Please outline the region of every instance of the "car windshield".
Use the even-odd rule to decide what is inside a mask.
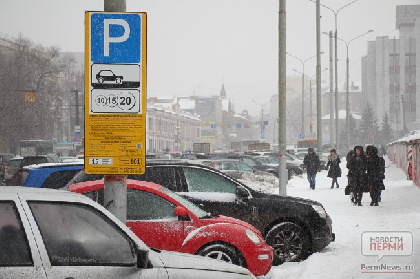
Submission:
[[[257,164],[250,158],[245,157],[243,158],[243,162],[244,162],[249,165],[252,166],[256,166]]]
[[[15,167],[19,167],[22,160],[21,159],[17,160],[13,160],[13,159],[9,161],[9,166]]]
[[[199,219],[206,218],[212,217],[210,213],[203,210],[188,200],[175,193],[171,191],[166,188],[162,187],[160,191],[166,194],[180,203],[186,208],[190,211],[194,213]]]

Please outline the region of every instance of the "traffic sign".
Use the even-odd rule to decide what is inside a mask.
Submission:
[[[304,133],[300,133],[299,136],[300,139],[304,139],[305,138],[305,134]]]
[[[140,174],[145,172],[146,128],[146,13],[125,13],[85,12],[85,19],[85,134],[85,172],[93,174]]]

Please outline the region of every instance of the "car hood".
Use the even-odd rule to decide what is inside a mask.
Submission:
[[[165,268],[184,269],[206,270],[226,272],[227,273],[234,273],[238,274],[251,275],[251,273],[246,269],[236,265],[232,264],[219,260],[215,260],[210,258],[188,254],[181,253],[168,251],[159,251],[158,256],[162,261]]]
[[[318,205],[322,206],[322,204],[318,202],[313,200],[300,198],[298,197],[286,196],[282,196],[278,195],[256,192],[252,194],[254,197],[262,199],[267,199],[272,201],[283,202],[292,202],[309,205]]]

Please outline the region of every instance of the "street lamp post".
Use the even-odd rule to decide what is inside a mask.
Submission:
[[[265,138],[265,132],[264,115],[264,108],[263,110],[264,105],[265,105],[271,101],[269,101],[267,102],[262,104],[254,100],[251,100],[255,103],[261,106],[261,124],[260,139],[266,139]],[[264,138],[263,137],[264,134]]]
[[[314,137],[312,129],[313,127],[312,128],[313,115],[312,108],[313,110],[312,99],[312,80],[316,75],[316,74],[311,77],[310,78],[310,131],[311,137]],[[320,72],[322,73],[327,70],[329,69],[327,68],[326,68]]]
[[[358,1],[359,0],[354,0],[339,8],[339,9],[335,10],[325,5],[321,4],[319,5],[329,10],[334,13],[335,25],[335,32],[334,36],[335,40],[335,89],[335,113],[336,117],[335,120],[336,128],[336,146],[338,149],[339,145],[339,134],[338,125],[339,121],[338,114],[338,68],[337,63],[338,65],[337,48],[338,31],[337,24],[337,17],[339,12],[350,5]],[[316,1],[314,0],[309,0],[312,2],[316,3]]]
[[[350,119],[350,111],[349,90],[349,46],[351,42],[369,33],[373,32],[373,30],[368,30],[368,31],[356,37],[355,37],[348,41],[348,42],[340,38],[337,38],[342,41],[346,44],[346,55],[347,53],[346,62],[346,126],[347,142],[347,146],[350,146],[350,129],[349,125]]]
[[[304,75],[305,69],[305,63],[309,60],[317,56],[317,55],[312,56],[303,60],[287,52],[286,53],[286,54],[296,59],[302,63],[302,73],[301,71],[302,77],[302,101],[301,116],[302,120],[301,127],[301,133],[304,134],[304,79],[305,73]],[[321,55],[323,53],[322,51]]]

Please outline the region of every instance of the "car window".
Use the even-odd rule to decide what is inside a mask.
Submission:
[[[210,171],[196,168],[183,168],[184,173],[188,186],[190,192],[211,192],[232,193],[236,193],[236,186],[233,182],[218,174]]]
[[[244,157],[243,160],[245,163],[251,166],[256,166],[256,163],[250,158]]]
[[[171,220],[176,221],[177,217],[173,214],[176,206],[174,204],[155,194],[133,189],[127,189],[127,220],[154,220],[158,219]]]
[[[266,158],[258,158],[257,160],[262,163],[265,164],[269,164],[269,160]]]
[[[126,265],[133,265],[135,262],[135,254],[134,245],[120,228],[101,212],[94,208],[85,204],[58,202],[34,201],[27,201],[38,225],[52,265],[59,266]]]
[[[21,162],[21,160],[10,160],[9,162],[9,166],[14,167],[19,167]]]
[[[236,170],[235,164],[232,162],[223,162],[222,165],[221,169],[224,170]]]
[[[246,164],[241,162],[237,162],[236,164],[238,168],[239,171],[246,172],[253,172],[253,169]]]
[[[142,175],[130,175],[129,174],[128,179],[132,179],[142,181],[146,181],[151,182],[162,185],[163,186],[168,187],[170,187],[166,185],[175,184],[176,184],[177,178],[176,180],[175,168],[171,167],[148,167],[150,168],[146,168],[146,172]]]
[[[42,188],[47,188],[58,189],[63,187],[79,172],[79,168],[74,170],[67,170],[57,171],[50,174],[47,178],[42,185]]]
[[[47,163],[48,161],[47,157],[25,157],[21,162],[21,166],[26,166],[30,165],[37,164]]]
[[[270,164],[279,164],[279,161],[273,158],[269,158],[267,159],[269,163]]]
[[[26,235],[16,209],[15,204],[11,201],[1,201],[0,204],[0,266],[21,266],[34,265],[30,254],[30,250]]]

